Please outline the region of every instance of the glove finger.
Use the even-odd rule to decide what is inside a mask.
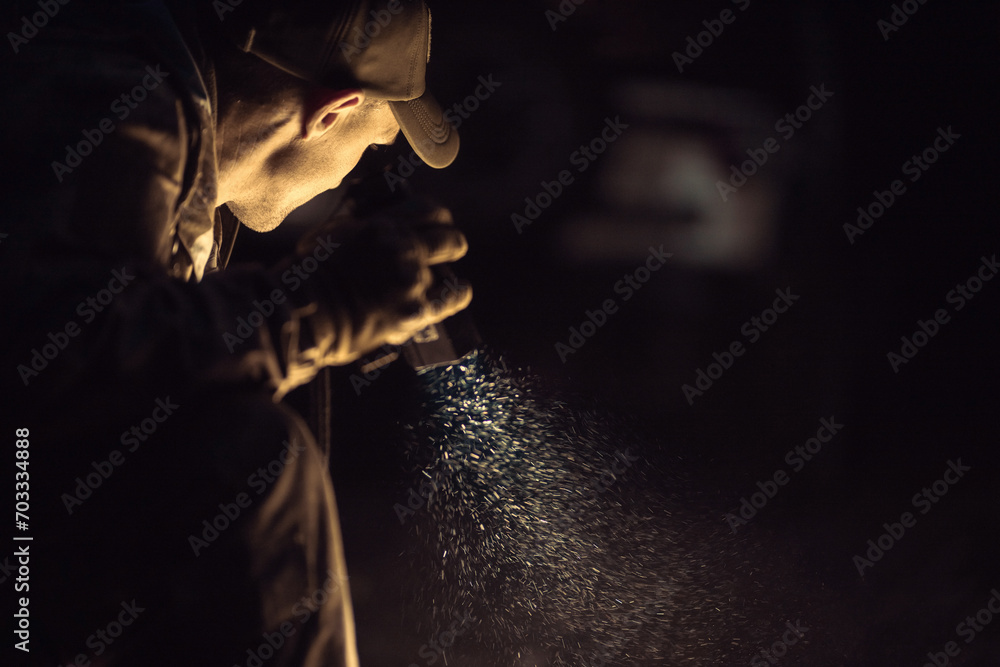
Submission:
[[[384,335],[384,340],[391,344],[401,345],[429,325],[437,323],[464,309],[470,304],[472,297],[472,286],[466,283],[458,285],[450,285],[442,290],[439,286],[430,292],[439,296],[432,299],[413,299],[400,303],[396,310],[398,319],[392,330]]]
[[[410,224],[412,228],[419,228],[425,225],[451,225],[454,221],[450,209],[442,207],[435,207],[422,211],[418,218],[412,220]]]
[[[471,285],[467,283],[454,284],[433,290],[434,298],[429,298],[424,311],[424,318],[427,324],[436,323],[466,308],[471,302],[473,294]]]
[[[444,207],[433,205],[417,200],[407,200],[406,203],[379,209],[370,219],[385,219],[392,220],[397,223],[404,222],[413,227],[418,227],[425,224],[453,224],[453,217],[451,211]]]
[[[383,336],[387,343],[400,346],[409,340],[426,325],[424,323],[426,306],[422,299],[413,299],[400,303],[395,309],[396,317],[393,324],[387,328]]]
[[[455,261],[464,256],[468,249],[468,243],[463,233],[456,228],[448,225],[433,225],[414,231],[415,240],[424,248],[426,261],[430,265]]]

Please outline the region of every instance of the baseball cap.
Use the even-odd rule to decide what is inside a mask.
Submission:
[[[328,87],[343,88],[346,82],[352,82],[370,98],[387,100],[404,135],[418,156],[431,167],[442,168],[452,163],[459,149],[459,136],[444,116],[442,108],[426,88],[425,76],[431,50],[431,13],[423,0],[245,0],[225,19],[240,48],[297,77]]]

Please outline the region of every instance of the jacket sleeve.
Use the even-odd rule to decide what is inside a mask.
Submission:
[[[25,151],[19,172],[4,168],[5,211],[0,244],[0,269],[9,316],[3,326],[10,370],[29,391],[42,384],[64,390],[91,386],[97,382],[129,387],[155,386],[256,385],[280,395],[312,377],[332,343],[329,323],[304,272],[295,272],[297,260],[292,257],[276,268],[248,267],[211,273],[198,283],[171,277],[170,260],[180,251],[174,234],[178,212],[191,204],[190,197],[214,197],[214,173],[200,187],[191,188],[191,148],[208,139],[211,129],[194,126],[173,86],[161,84],[145,92],[144,100],[115,104],[142,82],[143,62],[124,67],[116,60],[117,72],[105,75],[96,89],[66,81],[65,100],[33,100],[36,113],[70,116],[50,124],[24,115],[23,125],[44,139],[31,143],[7,130],[4,135],[6,147]],[[317,259],[328,251],[317,245]]]

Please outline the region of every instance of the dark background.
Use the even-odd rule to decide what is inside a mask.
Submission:
[[[411,183],[450,206],[472,245],[459,270],[476,286],[472,314],[489,344],[579,400],[628,417],[654,444],[643,451],[655,468],[692,470],[725,509],[783,465],[783,453],[814,434],[820,417],[833,416],[846,427],[757,517],[753,528],[773,536],[776,550],[799,545],[803,570],[848,597],[862,591],[863,664],[918,664],[953,639],[955,624],[980,608],[1000,581],[997,544],[997,312],[1000,284],[990,283],[959,313],[944,296],[998,250],[995,219],[996,6],[985,2],[927,3],[885,42],[875,23],[892,13],[890,3],[752,2],[696,61],[679,74],[671,56],[730,3],[587,2],[552,31],[544,13],[558,3],[435,3],[431,87],[448,107],[473,91],[481,74],[503,83],[461,126],[462,153],[448,170],[418,169]],[[694,138],[716,160],[709,186],[765,137],[821,83],[835,94],[728,203],[707,206],[737,208],[731,234],[753,216],[748,199],[770,201],[762,242],[740,259],[670,245],[709,224],[697,210],[666,196],[652,203],[613,201],[615,169],[640,155],[646,137]],[[422,585],[399,557],[406,543],[391,508],[405,486],[387,478],[387,467],[356,451],[346,451],[335,474],[356,601],[362,659],[374,665],[426,664],[415,652],[436,630],[421,623],[427,610],[386,606],[386,590]],[[850,559],[910,506],[910,498],[959,458],[973,470],[862,579]],[[663,243],[676,256],[564,365],[553,347],[613,292],[614,282],[643,263],[648,246]],[[740,325],[772,303],[775,289],[789,287],[802,299],[692,406],[679,389],[740,334]],[[631,129],[521,235],[510,219],[569,163],[569,154],[598,134],[605,118],[619,116]],[[885,356],[938,308],[948,308],[953,318],[914,359],[894,373]],[[897,177],[908,191],[851,245],[842,227]],[[594,215],[635,251],[615,257],[569,252]],[[901,165],[949,125],[962,137],[918,182],[910,183]],[[1000,627],[994,623],[951,664],[999,664]],[[639,99],[663,98],[643,111],[622,90],[639,81],[649,86]],[[717,100],[703,108],[689,102],[700,95]],[[384,641],[391,627],[399,628],[399,641]],[[799,657],[803,664],[821,664],[820,656]]]
[[[643,483],[658,493],[677,470],[696,480],[699,495],[712,497],[718,523],[783,463],[784,453],[815,434],[820,419],[834,417],[845,429],[757,515],[750,528],[776,552],[794,551],[799,572],[826,590],[842,591],[852,620],[862,627],[857,664],[920,664],[955,637],[955,624],[981,608],[999,582],[997,529],[997,312],[1000,282],[990,282],[959,312],[945,295],[1000,249],[995,227],[997,8],[990,2],[927,2],[885,41],[876,24],[894,11],[890,3],[752,2],[745,12],[729,2],[585,1],[553,30],[544,12],[560,7],[556,2],[463,3],[435,1],[431,89],[446,108],[463,101],[486,76],[502,84],[461,123],[461,156],[447,171],[418,168],[409,183],[449,207],[470,241],[470,255],[456,267],[476,288],[471,312],[486,342],[509,362],[580,404],[627,420],[650,470]],[[409,485],[397,443],[406,371],[394,367],[356,399],[346,370],[337,374],[333,465],[364,665],[424,665],[417,648],[439,631],[413,596],[434,583],[407,558],[415,536],[399,524],[393,509]],[[912,506],[909,500],[959,458],[973,469],[878,563],[860,578],[851,558]],[[835,94],[740,190],[722,203],[714,184],[775,133],[773,124],[823,85]],[[789,288],[801,299],[703,394],[689,404],[681,390],[741,333],[741,325],[773,303],[775,290]],[[886,357],[941,307],[953,317],[911,361],[894,373]],[[608,297],[621,309],[563,364],[554,347]],[[575,183],[520,234],[510,219],[565,168],[574,172]],[[613,290],[615,282],[644,263],[649,247],[661,245],[675,257],[626,303]],[[585,173],[577,173],[569,156],[617,116],[630,127]],[[908,188],[870,229],[850,243],[843,227],[897,178]],[[737,17],[681,74],[671,56],[728,7]],[[900,168],[949,126],[962,137],[915,183]],[[950,664],[1000,664],[1000,621],[994,622]],[[265,256],[278,242],[243,230],[236,259]],[[490,662],[474,631],[461,640],[468,665]],[[393,162],[410,151],[403,141],[373,159]],[[803,654],[785,663],[828,664],[822,656]],[[835,634],[838,622],[814,632]]]
[[[470,254],[457,267],[476,287],[472,313],[487,343],[577,402],[626,417],[649,444],[642,451],[654,470],[685,470],[718,502],[718,521],[783,464],[783,453],[814,435],[821,417],[834,417],[845,429],[755,518],[753,528],[780,549],[801,549],[800,568],[825,586],[865,600],[852,614],[863,628],[859,664],[920,664],[955,637],[955,624],[980,608],[1000,581],[998,541],[996,341],[1000,282],[991,282],[958,313],[945,295],[1000,249],[995,231],[997,8],[986,2],[926,3],[885,41],[876,24],[894,11],[890,3],[752,2],[745,12],[727,2],[585,2],[553,31],[544,13],[557,2],[462,3],[437,1],[430,86],[445,107],[462,100],[489,74],[503,85],[461,124],[462,153],[447,171],[419,168],[409,182],[449,206],[471,242]],[[398,602],[423,583],[403,556],[411,538],[391,510],[406,486],[385,418],[394,407],[393,372],[356,402],[345,383],[334,466],[364,663],[371,665],[427,664],[415,651],[436,630],[426,625],[426,610]],[[806,101],[811,87],[823,84],[835,94],[740,191],[721,203],[714,184],[773,132],[774,122]],[[878,563],[860,578],[851,559],[911,506],[910,499],[958,458],[973,469]],[[789,287],[801,299],[691,406],[680,389],[736,339],[747,343],[740,326],[773,303],[775,289]],[[620,310],[564,365],[553,347],[606,298],[618,299]],[[612,290],[615,282],[644,262],[648,247],[662,244],[675,257],[625,304]],[[599,134],[606,118],[620,116],[630,129],[582,175],[570,164],[570,154]],[[896,374],[886,357],[941,307],[953,319]],[[510,219],[564,168],[577,180],[520,235]],[[908,191],[852,245],[842,227],[898,178]],[[680,74],[671,57],[727,7],[737,19]],[[962,136],[916,183],[900,171],[904,162],[931,144],[940,126]],[[994,622],[950,664],[1000,664],[1000,622]],[[382,155],[389,161],[409,151],[404,145]],[[827,664],[815,654],[799,664]],[[738,239],[756,229],[756,241]]]
[[[960,312],[945,297],[1000,251],[996,228],[998,9],[993,1],[897,2],[920,8],[885,41],[876,23],[893,13],[893,2],[751,1],[745,12],[732,2],[625,0],[470,2],[434,0],[434,38],[429,85],[445,108],[465,101],[484,76],[502,84],[461,122],[462,153],[446,171],[417,167],[409,184],[449,207],[470,241],[470,254],[455,267],[476,289],[470,311],[484,340],[519,375],[534,377],[547,395],[608,416],[618,438],[642,456],[641,473],[625,478],[607,495],[636,503],[666,495],[702,519],[689,542],[662,543],[663,560],[705,555],[706,577],[739,582],[735,572],[755,571],[775,613],[759,621],[770,630],[745,640],[741,656],[770,645],[786,620],[812,623],[808,640],[776,664],[922,665],[951,640],[961,644],[953,665],[1000,665],[1000,617],[967,645],[955,627],[1000,589],[997,316],[1000,280],[990,281]],[[357,396],[350,382],[354,367],[334,371],[332,472],[339,504],[362,661],[367,667],[430,667],[419,648],[444,629],[432,612],[436,581],[412,522],[401,527],[394,509],[414,482],[404,451],[403,426],[413,417],[412,373],[399,361]],[[746,544],[698,539],[728,530],[725,516],[785,464],[785,453],[813,436],[824,417],[845,426],[740,532]],[[877,562],[860,577],[852,559],[912,507],[911,498],[959,459],[972,469]],[[488,642],[488,616],[449,650],[447,665],[533,665],[543,660],[530,644]],[[336,203],[340,192],[322,197],[271,235],[241,231],[234,261],[275,259]],[[782,148],[726,202],[715,185],[772,135]],[[842,228],[897,178],[908,190],[852,245]],[[555,347],[608,298],[617,299],[619,311],[563,363]],[[941,307],[952,319],[896,373],[886,357]],[[691,405],[681,390],[737,339],[747,351]],[[613,288],[660,244],[674,256],[626,303]],[[511,218],[566,168],[576,180],[519,234]],[[962,136],[916,183],[901,172],[903,163],[932,144],[941,127]],[[740,328],[771,305],[779,288],[801,297],[758,341],[750,345]],[[570,156],[616,117],[629,128],[582,174]],[[672,57],[728,8],[736,19],[680,73]],[[787,141],[774,131],[775,122],[804,103],[815,85],[834,93]],[[402,142],[368,155],[365,167],[395,162],[410,149]],[[554,30],[545,12],[576,7]],[[833,644],[854,657],[840,663],[821,649]],[[725,645],[731,638],[707,633],[697,639],[706,646]],[[305,406],[309,390],[299,390],[288,401]]]

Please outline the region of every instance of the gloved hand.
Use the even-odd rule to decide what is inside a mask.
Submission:
[[[429,325],[436,323],[467,307],[472,299],[471,286],[452,284],[443,290],[431,267],[460,259],[468,251],[465,236],[454,226],[450,211],[410,197],[387,208],[377,209],[361,220],[351,215],[335,217],[303,238],[298,249],[301,256],[310,254],[318,238],[330,239],[340,244],[326,261],[320,264],[309,288],[319,305],[318,318],[328,326],[327,348],[324,352],[324,363],[334,365],[347,364],[385,344],[402,344]]]

